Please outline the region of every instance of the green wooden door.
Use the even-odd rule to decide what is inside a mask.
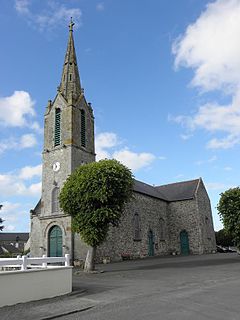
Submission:
[[[189,241],[188,234],[186,230],[182,230],[184,231],[181,231],[180,236],[181,250],[181,254],[184,255],[188,255],[189,253]]]
[[[154,235],[152,231],[153,230],[149,230],[148,235],[148,255],[150,256],[154,256]]]
[[[49,256],[52,257],[61,257],[62,255],[62,231],[60,227],[59,226],[55,226],[51,228],[49,232]]]

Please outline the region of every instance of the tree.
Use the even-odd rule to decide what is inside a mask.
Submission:
[[[230,235],[229,234],[225,229],[222,229],[220,230],[216,232],[215,231],[216,241],[217,245],[220,245],[226,247],[233,246],[234,244],[233,237]]]
[[[238,249],[240,249],[240,187],[235,187],[237,188],[232,188],[222,193],[217,207],[218,210],[225,229],[228,234],[232,236]]]
[[[2,224],[3,224],[3,220],[4,219],[0,218],[0,231],[2,231],[4,227]],[[0,205],[0,210],[1,210],[3,205]]]
[[[96,253],[96,249],[106,238],[110,226],[118,226],[124,209],[124,205],[129,201],[132,195],[133,183],[133,177],[131,171],[126,167],[116,160],[103,160],[83,165],[76,169],[68,178],[64,184],[59,197],[61,209],[66,213],[72,216],[72,228],[74,232],[80,233],[81,238],[91,247],[88,251],[87,257],[85,263],[85,271],[89,271],[94,270],[94,262]]]

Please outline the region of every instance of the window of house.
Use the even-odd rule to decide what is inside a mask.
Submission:
[[[141,240],[141,234],[140,225],[140,221],[139,214],[135,213],[137,214],[134,214],[133,224],[134,230],[134,241],[138,241]]]
[[[83,110],[81,110],[81,145],[82,147],[86,147],[86,126],[85,111]]]
[[[59,189],[58,187],[54,187],[54,189],[52,191],[52,213],[56,213],[59,212]]]
[[[55,129],[54,142],[54,146],[59,146],[61,141],[61,111],[58,107],[55,111]]]

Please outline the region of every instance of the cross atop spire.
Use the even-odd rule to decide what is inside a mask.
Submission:
[[[81,87],[79,74],[75,49],[74,42],[73,33],[73,29],[74,23],[71,16],[71,18],[69,26],[69,36],[66,54],[65,53],[65,58],[63,68],[60,86],[59,85],[59,90],[65,98],[68,102],[68,100],[74,98],[72,99],[78,100],[77,99],[81,93]]]
[[[69,27],[69,31],[72,32],[73,31],[73,27],[75,24],[72,19],[72,18],[71,16]]]

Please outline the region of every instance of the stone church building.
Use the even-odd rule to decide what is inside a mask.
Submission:
[[[51,256],[61,256],[69,252],[73,260],[84,259],[88,248],[81,240],[79,235],[71,232],[71,217],[60,210],[58,198],[59,192],[67,177],[79,166],[85,163],[95,161],[94,134],[94,121],[93,110],[90,103],[85,98],[84,91],[81,86],[73,37],[73,25],[72,21],[69,26],[69,36],[60,85],[54,100],[49,100],[45,113],[42,185],[42,196],[35,208],[31,212],[31,227],[30,246],[32,256],[40,256],[44,254]],[[107,239],[97,250],[98,262],[105,258],[112,260],[117,260],[157,255],[178,254],[200,254],[213,252],[216,246],[210,201],[202,179],[201,178],[193,180],[181,182],[155,187],[136,180],[134,184],[134,198],[126,206],[119,228],[111,228]]]

